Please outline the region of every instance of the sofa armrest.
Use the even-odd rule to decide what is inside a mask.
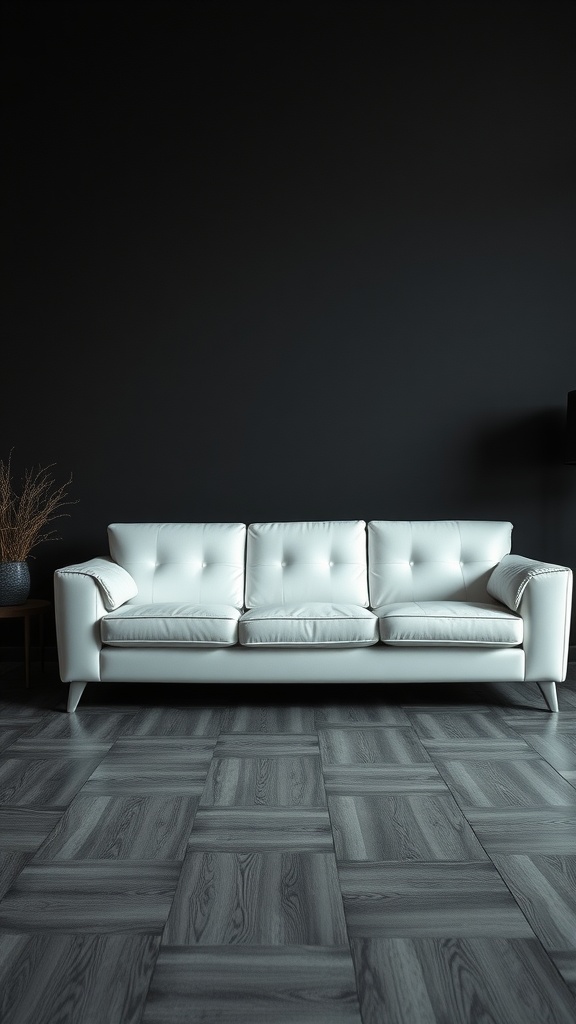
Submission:
[[[503,557],[490,576],[487,586],[488,594],[521,615],[524,623],[525,679],[533,681],[546,680],[560,682],[565,679],[567,670],[572,594],[572,570],[568,567],[511,554]]]
[[[112,611],[119,607],[127,601],[138,594],[138,588],[131,575],[121,566],[105,555],[84,562],[67,566],[57,570],[59,575],[65,575],[78,574],[92,577],[97,583],[102,595],[102,599],[107,611]]]
[[[131,576],[120,566],[104,556],[58,569],[54,574],[54,600],[58,656],[60,677],[63,682],[85,681],[100,681],[100,657],[101,643],[99,622],[103,615],[117,607],[137,594],[137,587]]]

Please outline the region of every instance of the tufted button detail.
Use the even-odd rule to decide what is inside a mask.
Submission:
[[[286,567],[287,563],[284,561],[282,561],[281,564],[282,567]]]
[[[413,566],[414,565],[414,561],[411,560],[409,563],[410,566]]]
[[[207,567],[207,563],[206,562],[202,562],[202,568],[206,568]]]
[[[329,562],[329,566],[333,568],[334,562],[330,560]]]

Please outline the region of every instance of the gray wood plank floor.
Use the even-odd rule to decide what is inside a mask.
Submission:
[[[75,716],[64,713],[66,689],[50,669],[24,689],[19,668],[0,664],[0,1019],[3,1024],[442,1024],[573,1024],[576,1020],[576,666],[571,665],[572,680],[559,687],[560,716],[550,716],[536,685],[360,687],[245,687],[88,687]]]

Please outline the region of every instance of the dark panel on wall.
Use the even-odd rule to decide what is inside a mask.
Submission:
[[[0,456],[13,452],[14,467],[53,462],[59,479],[73,473],[71,517],[58,521],[60,541],[39,547],[31,566],[35,596],[51,596],[53,568],[105,550],[107,522],[351,518],[506,518],[514,523],[514,551],[576,566],[576,472],[563,462],[566,394],[576,387],[576,137],[575,6],[572,2],[494,3],[7,3],[3,13],[5,316]]]

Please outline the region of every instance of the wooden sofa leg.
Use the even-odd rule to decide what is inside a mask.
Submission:
[[[537,683],[542,693],[551,712],[558,713],[559,711],[557,696],[556,685],[555,681],[545,681]]]
[[[69,684],[69,689],[67,705],[67,712],[71,713],[75,712],[83,692],[87,684],[84,682],[75,682]]]

